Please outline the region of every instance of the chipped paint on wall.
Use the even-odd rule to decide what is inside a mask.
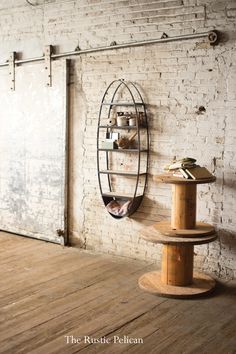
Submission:
[[[7,70],[1,70],[0,93],[1,97],[0,130],[0,229],[24,235],[61,243],[62,238],[57,235],[57,229],[65,230],[65,222],[64,218],[66,205],[65,192],[66,176],[65,172],[66,156],[66,76],[66,61],[53,62],[53,84],[52,88],[47,88],[45,82],[44,63],[16,67],[16,89],[13,93],[9,89],[9,76]]]

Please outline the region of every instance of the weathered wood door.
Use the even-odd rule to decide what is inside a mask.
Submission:
[[[35,63],[16,67],[16,78],[15,91],[11,92],[9,71],[8,67],[0,69],[0,229],[22,235],[58,243],[66,243],[66,187],[67,183],[66,179],[67,123],[67,73],[68,62],[64,61],[57,61],[52,63],[52,87],[46,87],[46,77],[43,63]]]

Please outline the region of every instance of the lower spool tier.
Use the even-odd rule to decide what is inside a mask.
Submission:
[[[217,237],[214,227],[208,224],[202,223],[198,223],[194,229],[185,230],[179,229],[173,230],[169,222],[164,221],[147,227],[141,230],[141,237],[147,241],[154,243],[158,243],[163,244],[162,264],[162,268],[161,272],[156,271],[144,274],[139,280],[139,284],[140,288],[150,293],[165,297],[180,298],[188,298],[202,296],[211,292],[215,286],[215,280],[209,276],[201,273],[193,272],[194,245],[209,243],[214,241]]]
[[[193,249],[194,245],[186,245],[182,246],[174,245],[163,245],[162,258],[162,263],[161,280],[163,284],[171,285],[176,286],[187,286],[193,283],[193,256],[194,254]]]
[[[154,233],[152,232],[150,237],[150,228],[147,233],[143,231],[142,237],[151,242],[163,244],[162,265],[161,273],[156,271],[144,274],[139,280],[139,284],[140,288],[149,292],[160,296],[176,298],[187,298],[201,296],[208,294],[215,288],[215,281],[207,275],[200,273],[193,272],[194,244],[200,244],[212,242],[217,238],[216,234],[197,237],[173,237],[164,235],[159,232]]]
[[[192,284],[185,286],[175,286],[166,284],[162,282],[161,277],[161,272],[155,271],[144,274],[140,277],[138,282],[140,288],[150,293],[165,297],[174,298],[191,298],[196,297],[203,296],[213,291],[216,283],[214,279],[207,275],[202,273],[194,272],[193,277]]]

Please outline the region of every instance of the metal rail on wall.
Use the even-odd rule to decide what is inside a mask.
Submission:
[[[163,38],[153,39],[142,41],[132,42],[120,44],[113,42],[110,46],[106,46],[81,50],[77,50],[63,53],[53,54],[53,46],[46,46],[45,51],[43,56],[25,59],[16,59],[16,52],[11,53],[10,59],[3,63],[0,63],[0,67],[5,67],[10,66],[9,73],[11,80],[11,85],[10,83],[11,90],[14,90],[14,70],[15,66],[28,63],[43,61],[45,61],[45,69],[47,72],[47,86],[51,86],[51,60],[54,60],[62,58],[66,58],[84,54],[89,54],[99,52],[107,51],[116,49],[120,49],[134,47],[160,43],[164,43],[177,41],[203,38],[207,38],[210,44],[213,45],[217,44],[219,40],[219,32],[215,30],[211,30],[213,31],[192,34],[182,35],[170,37],[166,36]]]

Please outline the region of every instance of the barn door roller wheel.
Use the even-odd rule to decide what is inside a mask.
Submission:
[[[218,44],[219,40],[219,36],[217,32],[218,31],[210,31],[208,34],[208,39],[211,45],[215,45]]]

